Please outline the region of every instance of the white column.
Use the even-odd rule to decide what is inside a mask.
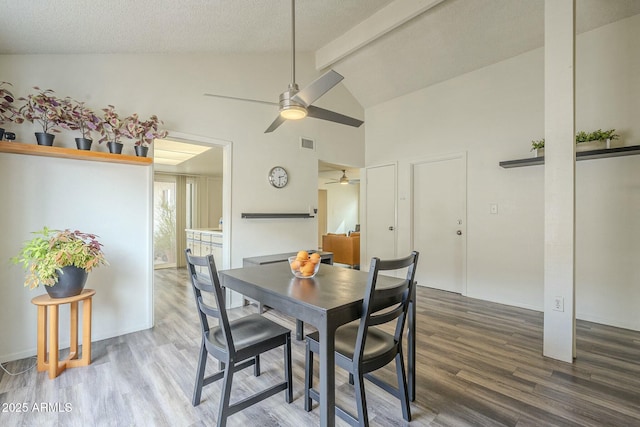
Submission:
[[[575,0],[545,0],[545,209],[544,302],[544,329],[543,352],[545,356],[572,363],[575,353],[575,104]]]

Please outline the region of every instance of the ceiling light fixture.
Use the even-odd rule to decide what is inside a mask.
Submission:
[[[304,107],[295,105],[290,105],[283,108],[280,112],[280,116],[285,119],[292,120],[298,120],[303,118],[307,116],[307,111]]]
[[[349,184],[349,179],[346,175],[345,170],[343,170],[343,174],[341,178],[339,179],[339,183],[343,185]]]
[[[167,165],[177,165],[211,149],[211,147],[200,145],[190,144],[167,139],[157,139],[154,143],[154,162]]]

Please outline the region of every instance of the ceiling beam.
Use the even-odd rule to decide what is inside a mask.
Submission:
[[[359,49],[365,46],[389,32],[444,1],[445,0],[396,0],[357,25],[342,35],[316,51],[316,69],[320,70],[330,66]]]

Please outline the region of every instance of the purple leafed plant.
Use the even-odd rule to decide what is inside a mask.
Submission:
[[[25,120],[33,123],[37,122],[41,126],[44,133],[55,132],[60,132],[56,127],[60,126],[64,119],[63,101],[57,98],[54,91],[50,89],[42,90],[38,87],[32,87],[38,92],[34,94],[29,94],[26,98],[22,97],[18,99],[26,103],[20,108],[18,117],[15,119],[16,123],[23,123]]]
[[[15,99],[12,93],[7,89],[3,86],[7,85],[11,86],[11,83],[5,82],[0,82],[0,125],[4,123],[13,121],[18,112],[16,108],[13,104]]]

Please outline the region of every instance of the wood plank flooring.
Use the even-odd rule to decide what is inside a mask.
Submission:
[[[412,404],[413,426],[640,426],[640,333],[578,320],[578,358],[572,365],[542,357],[542,313],[476,300],[426,288],[418,288],[418,342],[417,399]],[[158,270],[155,275],[155,328],[93,343],[91,366],[67,370],[54,380],[33,369],[22,375],[10,376],[0,370],[0,426],[214,426],[218,410],[220,385],[213,384],[204,388],[202,404],[192,408],[191,400],[200,336],[191,288],[184,270]],[[304,412],[303,405],[304,344],[293,341],[294,403],[286,404],[281,393],[229,418],[230,426],[301,426],[319,425],[318,411]],[[270,386],[282,377],[281,350],[265,354],[262,360],[263,375],[256,379],[249,368],[235,377],[233,398],[243,398],[260,388]],[[371,426],[405,426],[397,401],[371,383],[366,383]],[[337,370],[337,400],[349,408],[354,408],[353,391],[344,372]],[[293,320],[270,309],[266,316],[294,330]],[[7,369],[14,372],[24,370],[34,363],[33,358],[7,363]],[[230,311],[230,316],[237,317],[256,311],[255,305]],[[393,382],[393,364],[380,373]],[[17,413],[15,404],[27,403],[27,413]],[[210,358],[209,371],[214,372],[218,364]]]

